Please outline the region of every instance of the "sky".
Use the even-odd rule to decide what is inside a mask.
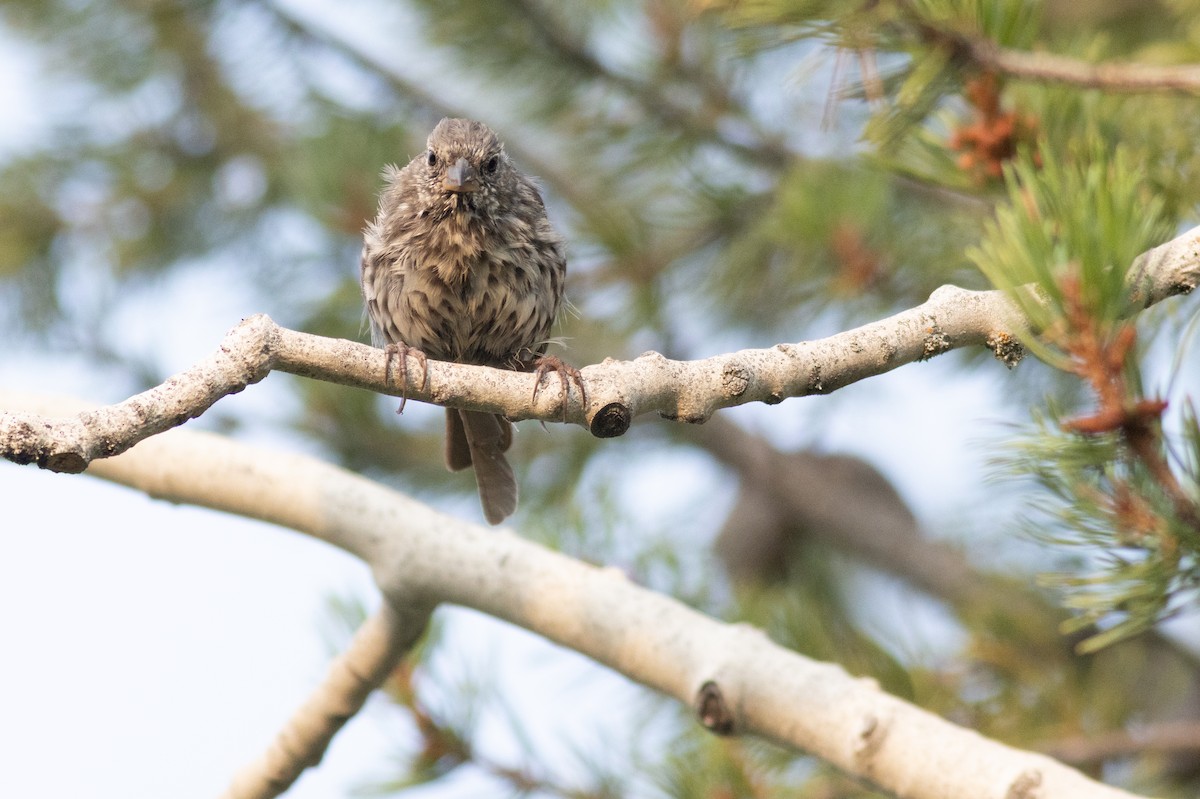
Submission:
[[[321,678],[335,650],[329,598],[350,596],[371,606],[378,601],[366,566],[344,553],[286,530],[197,508],[171,505],[85,476],[57,475],[0,461],[0,622],[5,648],[0,664],[0,796],[161,797],[188,799],[218,795],[235,771],[258,754]],[[869,455],[937,535],[966,537],[972,530],[953,526],[971,504],[987,496],[1002,514],[1016,501],[983,484],[991,444],[1015,418],[1003,395],[1016,376],[995,364],[969,379],[946,377],[959,366],[946,358],[907,367],[842,391],[834,414],[817,397],[736,412],[746,425],[790,442],[818,442],[824,450]],[[583,773],[569,752],[573,744],[601,757],[610,741],[627,738],[642,696],[624,679],[523,631],[473,612],[446,608],[440,617],[458,643],[442,665],[444,675],[498,684],[569,778]],[[163,290],[188,300],[166,305],[155,295],[137,309],[150,344],[179,371],[217,346],[222,335],[244,316],[261,310],[252,299],[217,292],[204,272],[184,272]],[[375,701],[337,737],[326,760],[286,795],[299,799],[344,796],[386,774],[396,744],[412,735]],[[98,403],[120,400],[101,372],[67,354],[0,349],[0,388],[72,395]],[[0,159],[35,140],[41,127],[37,54],[13,42],[0,27]],[[702,496],[728,494],[720,472],[702,463],[642,464],[648,479],[634,481],[625,500],[643,509],[653,528]],[[881,598],[879,624],[893,626],[915,642],[946,634],[936,610],[887,585],[870,588]],[[226,401],[251,418],[288,399],[269,379]],[[487,795],[490,783],[467,774],[412,795],[436,797]],[[487,746],[498,758],[517,757],[517,746],[498,713],[483,718]],[[299,448],[294,440],[263,437],[261,447]],[[311,0],[302,6],[329,16],[331,7]],[[570,705],[574,722],[561,716]]]

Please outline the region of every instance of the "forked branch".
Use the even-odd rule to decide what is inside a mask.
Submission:
[[[698,721],[717,734],[753,734],[813,754],[900,797],[910,799],[1052,797],[1059,799],[1132,799],[1132,795],[1094,781],[1048,757],[1002,745],[883,692],[873,680],[851,677],[840,666],[814,661],[774,644],[757,628],[719,623],[675,600],[631,583],[619,570],[590,566],[502,530],[489,530],[444,515],[369,480],[302,455],[266,452],[210,434],[171,430],[117,457],[96,461],[88,472],[174,502],[199,505],[282,524],[347,550],[369,564],[390,608],[369,622],[325,683],[284,729],[267,753],[238,777],[224,799],[265,799],[279,794],[302,769],[317,759],[328,741],[424,625],[425,614],[441,601],[470,607],[542,635],[694,708]],[[48,417],[79,411],[43,400],[0,392],[0,405]]]

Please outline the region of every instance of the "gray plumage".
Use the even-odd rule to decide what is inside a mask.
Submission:
[[[496,134],[483,123],[462,119],[443,119],[428,137],[427,150],[400,169],[389,166],[383,173],[388,185],[382,193],[377,218],[365,229],[361,277],[363,294],[375,344],[414,347],[434,359],[515,369],[531,369],[544,353],[551,328],[561,309],[566,263],[562,241],[549,224],[537,185],[513,166]],[[516,509],[517,485],[504,455],[512,440],[512,424],[501,415],[447,409],[446,463],[454,471],[473,465],[486,518],[496,525]]]

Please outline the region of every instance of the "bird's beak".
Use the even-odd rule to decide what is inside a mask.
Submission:
[[[475,192],[479,187],[478,178],[474,170],[465,158],[459,158],[447,171],[443,181],[443,189],[448,192],[459,194]]]

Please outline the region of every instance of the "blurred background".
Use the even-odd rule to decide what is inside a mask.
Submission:
[[[968,255],[1006,195],[1004,166],[1022,147],[1068,152],[1085,138],[1125,146],[1169,233],[1197,223],[1200,109],[1194,97],[1108,93],[1013,81],[963,60],[945,45],[959,35],[1090,58],[1174,63],[1200,60],[1200,3],[1190,0],[810,2],[455,0],[436,2],[281,0],[2,0],[0,29],[0,386],[114,403],[206,356],[242,317],[261,312],[296,330],[366,341],[357,277],[362,226],[374,213],[382,166],[411,160],[441,116],[472,116],[496,128],[518,166],[541,179],[551,219],[569,241],[569,314],[560,325],[563,358],[579,366],[654,350],[678,360],[821,337],[915,306],[940,284],[989,287]],[[1047,490],[999,460],[1048,408],[1084,409],[1089,395],[1078,381],[1029,358],[1012,372],[981,348],[911,365],[826,396],[724,411],[702,427],[643,417],[622,439],[596,441],[580,428],[523,423],[511,456],[522,492],[514,530],[582,559],[607,565],[724,620],[753,622],[785,646],[878,679],[886,690],[1013,745],[1050,751],[1106,780],[1158,796],[1195,796],[1200,786],[1200,637],[1184,601],[1174,621],[1085,657],[1059,626],[1069,614],[1039,574],[1089,575],[1108,555],[1102,549],[1059,545],[1055,523],[1035,513]],[[5,654],[0,665],[0,795],[211,796],[270,739],[376,600],[366,568],[334,549],[264,525],[153,501],[118,487],[0,464],[0,618]],[[697,729],[688,712],[531,635],[466,610],[443,609],[421,651],[289,795],[311,797],[401,792],[415,796],[855,797],[883,795],[811,759],[754,741],[717,739]],[[441,410],[363,392],[275,374],[188,425],[337,462],[473,522],[481,519],[472,476],[443,470]],[[1195,390],[1196,367],[1185,357],[1189,306],[1175,300],[1140,317],[1142,380],[1173,400]]]

